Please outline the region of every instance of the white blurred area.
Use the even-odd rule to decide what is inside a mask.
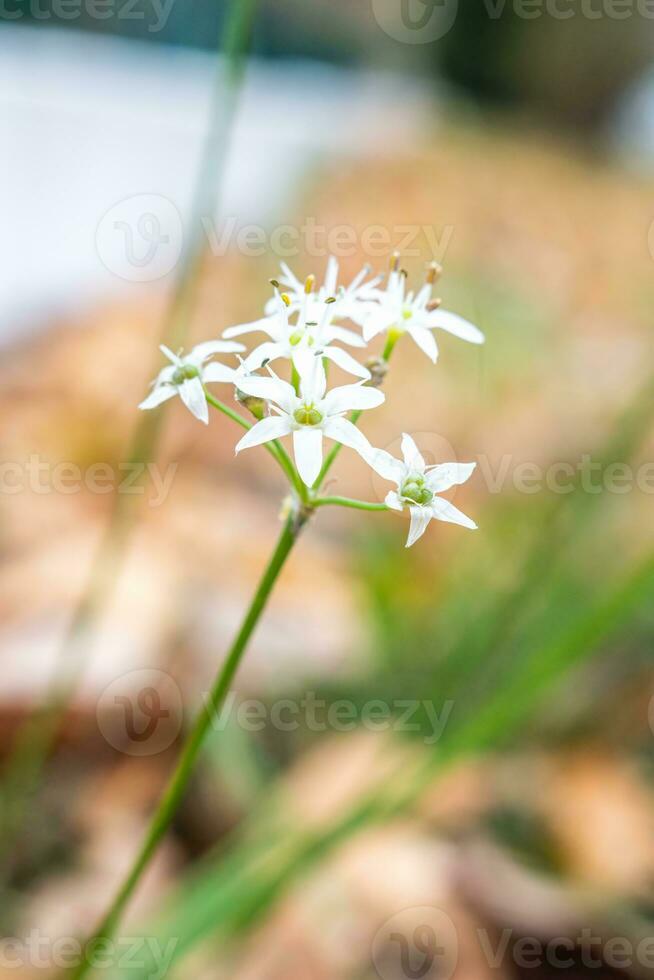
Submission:
[[[0,157],[0,265],[0,340],[5,341],[108,294],[143,289],[143,284],[125,280],[105,244],[97,251],[97,227],[109,211],[135,195],[160,195],[171,203],[161,218],[163,234],[182,235],[206,127],[216,59],[207,53],[65,30],[50,26],[1,25],[0,30],[0,129],[3,145]],[[414,145],[434,109],[420,84],[391,74],[369,73],[308,63],[253,62],[249,67],[223,185],[220,230],[227,219],[267,226],[287,221],[297,190],[314,161],[368,154],[397,153]],[[174,271],[156,276],[155,286],[163,284]]]

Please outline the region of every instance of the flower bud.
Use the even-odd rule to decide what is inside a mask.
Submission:
[[[248,395],[236,387],[235,396],[236,401],[249,411],[258,422],[264,418],[267,404],[265,400],[259,397]]]
[[[381,357],[377,356],[369,359],[364,364],[370,372],[371,376],[367,383],[369,386],[379,388],[383,383],[388,370],[388,362]]]

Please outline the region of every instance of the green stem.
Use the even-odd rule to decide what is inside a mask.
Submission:
[[[317,507],[329,505],[333,505],[368,511],[384,511],[388,509],[385,503],[373,503],[340,496],[328,496],[326,497],[318,497],[312,501],[312,506]]]
[[[302,523],[292,513],[286,520],[276,547],[261,579],[238,633],[208,696],[185,742],[179,760],[152,819],[145,839],[128,874],[96,931],[84,947],[88,949],[100,942],[112,938],[129,901],[180,805],[202,745],[216,715],[220,711],[253,631],[258,622],[275,583],[298,535]],[[70,974],[71,980],[78,980],[87,975],[91,964],[85,956],[78,967]]]
[[[308,492],[287,452],[277,439],[261,445],[269,452],[282,468],[303,503],[308,503]],[[205,388],[205,396],[208,403],[213,407],[247,430],[252,428],[251,424],[232,408],[212,395]]]
[[[388,334],[385,346],[382,355],[382,360],[388,363],[397,342],[402,334],[395,330],[391,329]]]

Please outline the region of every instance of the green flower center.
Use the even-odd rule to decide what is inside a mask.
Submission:
[[[420,505],[428,504],[432,501],[434,494],[426,485],[424,476],[420,474],[410,474],[401,486],[400,493],[402,497]]]
[[[177,367],[174,372],[172,378],[172,382],[176,385],[181,385],[184,381],[199,377],[200,372],[196,366],[189,364],[184,364]]]
[[[319,424],[323,418],[322,414],[311,404],[307,405],[305,404],[294,411],[294,418],[297,423],[301,425],[312,426]]]
[[[316,323],[307,323],[304,328],[298,328],[290,335],[289,340],[290,345],[293,347],[299,345],[308,333],[308,327],[316,326]],[[307,346],[311,347],[314,343],[314,337],[309,333],[307,340]]]
[[[412,318],[413,315],[413,311],[409,308],[404,308],[402,311],[402,317],[404,320],[408,320]]]

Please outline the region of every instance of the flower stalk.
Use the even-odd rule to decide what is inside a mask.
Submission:
[[[252,634],[259,620],[278,577],[296,541],[304,522],[301,511],[287,515],[279,539],[255,592],[240,629],[186,740],[178,762],[152,819],[145,839],[127,876],[107,912],[87,946],[91,948],[101,942],[111,939],[115,933],[123,913],[143,874],[168,828],[182,800],[199,753],[212,722],[222,707]],[[88,958],[84,958],[71,975],[71,980],[81,980],[88,973],[90,966]]]

